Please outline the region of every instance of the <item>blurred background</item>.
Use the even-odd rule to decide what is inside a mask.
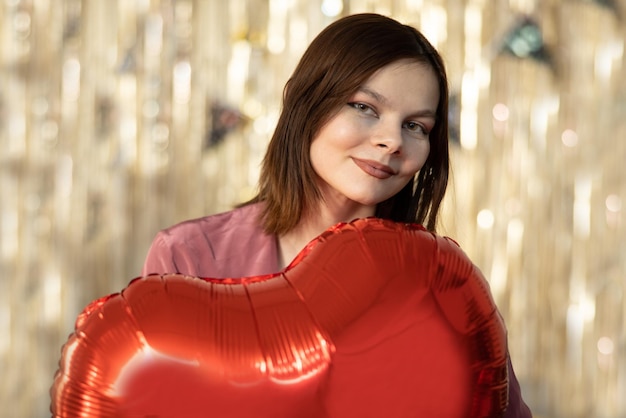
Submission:
[[[342,15],[371,10],[418,27],[445,56],[450,78],[453,176],[440,232],[456,239],[489,279],[495,298],[508,325],[512,359],[526,399],[538,418],[626,418],[626,179],[626,62],[624,53],[626,0],[135,0],[0,0],[0,390],[0,416],[10,418],[48,416],[48,392],[64,344],[81,309],[93,299],[121,290],[140,270],[149,244],[158,230],[182,220],[225,210],[253,195],[261,160],[279,111],[282,88],[309,41],[325,26]]]

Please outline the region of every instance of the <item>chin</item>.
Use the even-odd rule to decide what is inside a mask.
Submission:
[[[376,207],[378,204],[383,202],[391,197],[392,196],[386,196],[388,197],[378,198],[361,198],[351,199],[355,202],[362,206],[371,208],[375,211]]]

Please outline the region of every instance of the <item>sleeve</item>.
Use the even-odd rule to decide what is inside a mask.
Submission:
[[[179,273],[175,260],[175,256],[172,248],[169,244],[166,238],[167,236],[162,230],[155,237],[148,251],[141,274],[144,276],[151,274],[158,274]]]
[[[506,418],[532,418],[532,414],[528,406],[527,406],[522,398],[521,389],[518,381],[515,375],[510,358],[510,356],[508,362],[509,386],[509,403],[504,416]]]

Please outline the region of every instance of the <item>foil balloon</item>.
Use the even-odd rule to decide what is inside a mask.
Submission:
[[[65,344],[51,391],[51,411],[54,417],[309,417],[313,418],[498,417],[506,410],[508,393],[506,331],[484,278],[453,241],[425,231],[422,227],[369,218],[334,226],[312,241],[283,272],[267,276],[221,279],[188,277],[177,274],[136,278],[123,291],[92,302],[77,318],[75,331]]]

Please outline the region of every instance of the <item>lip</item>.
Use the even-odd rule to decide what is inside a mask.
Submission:
[[[370,175],[379,179],[386,179],[396,174],[395,170],[388,166],[372,160],[365,160],[352,157],[352,159],[357,166],[366,173]]]

